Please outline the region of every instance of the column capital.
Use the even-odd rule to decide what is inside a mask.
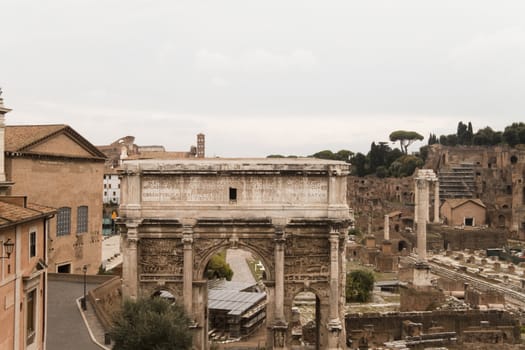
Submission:
[[[275,228],[274,242],[277,244],[284,244],[286,240],[286,235],[284,230],[284,226],[278,225],[276,225]]]
[[[127,240],[127,242],[131,244],[136,244],[134,245],[138,244],[138,243],[140,239],[137,237],[128,237]]]
[[[329,235],[329,241],[334,243],[339,242],[340,238],[340,232],[337,231],[332,229],[332,230]]]
[[[193,243],[193,237],[190,235],[183,235],[182,239],[181,240],[185,247],[190,246],[190,248]]]

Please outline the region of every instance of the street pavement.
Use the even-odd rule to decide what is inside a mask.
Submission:
[[[233,282],[242,282],[255,284],[256,282],[250,269],[247,263],[246,259],[252,259],[252,255],[250,252],[240,249],[228,249],[226,255],[226,261],[230,266],[234,273],[232,279]]]
[[[47,350],[100,350],[100,347],[93,343],[77,306],[76,299],[83,295],[83,283],[58,281],[49,281],[48,302],[48,319],[47,342]],[[86,286],[88,291],[99,284],[87,284]]]

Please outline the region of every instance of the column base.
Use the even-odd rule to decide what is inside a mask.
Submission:
[[[341,333],[343,326],[340,320],[338,318],[336,319],[330,320],[328,324],[327,323],[327,328],[329,332],[328,341],[328,345],[327,349],[330,350],[339,350],[343,349],[339,341]]]
[[[273,337],[273,349],[275,350],[279,349],[280,350],[286,350],[288,349],[287,344],[287,339],[288,323],[284,321],[278,319],[272,327]]]

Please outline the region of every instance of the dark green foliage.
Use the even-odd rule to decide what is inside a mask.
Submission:
[[[428,145],[436,144],[440,142],[439,141],[436,135],[432,133],[430,133],[428,140]]]
[[[388,176],[389,175],[389,171],[388,170],[385,166],[381,165],[382,166],[378,166],[376,169],[375,175],[380,178],[384,178]]]
[[[384,168],[387,164],[387,159],[388,153],[392,150],[385,142],[381,142],[376,145],[375,142],[372,142],[370,150],[368,154],[369,166],[369,173],[375,173],[377,168],[383,166]]]
[[[476,145],[488,145],[486,146],[496,145],[502,142],[502,133],[500,132],[496,132],[491,128],[487,126],[488,127],[482,128],[484,129],[479,129],[473,137],[473,144]]]
[[[346,302],[365,302],[369,301],[372,295],[373,288],[375,280],[374,275],[370,271],[362,270],[355,270],[347,274],[346,279]]]
[[[361,177],[365,176],[367,173],[367,160],[365,155],[359,152],[353,156],[350,161],[352,165],[352,175],[358,176]]]
[[[505,127],[503,134],[503,140],[512,147],[516,146],[518,144],[525,144],[525,123],[520,122],[518,123],[514,123],[509,126]]]
[[[415,168],[423,165],[423,160],[415,156],[411,156],[406,157],[398,148],[392,149],[384,141],[377,144],[374,141],[369,152],[366,156],[360,152],[356,154],[349,160],[352,165],[351,175],[362,177],[371,174],[373,174],[382,178],[392,176],[399,177],[406,176],[410,176]]]
[[[208,279],[219,278],[224,278],[230,282],[233,276],[233,271],[230,266],[230,265],[226,263],[225,252],[221,252],[213,256],[208,263],[206,270],[206,275]]]
[[[190,321],[181,305],[176,304],[172,304],[164,299],[156,297],[149,299],[140,299],[136,301],[127,300],[123,304],[122,310],[116,314],[113,320],[113,325],[110,334],[115,343],[113,350],[133,350],[140,349],[163,350],[180,350],[191,349],[192,343],[192,335],[189,328]]]
[[[285,158],[285,156],[278,154],[271,154],[273,155],[268,155],[267,158]]]
[[[472,129],[472,125],[469,121],[468,125],[463,123],[461,120],[458,124],[456,137],[457,135],[457,143],[460,145],[470,145],[472,144],[473,134]]]
[[[424,146],[420,148],[419,157],[425,162],[428,157],[429,147],[430,146]]]
[[[418,133],[414,131],[397,130],[393,132],[389,135],[390,141],[394,142],[399,141],[401,150],[404,154],[408,154],[408,146],[409,146],[414,142],[418,140],[422,141],[424,137]]]
[[[424,161],[420,158],[416,156],[410,155],[406,155],[401,157],[394,162],[392,164],[389,169],[391,176],[396,177],[403,177],[410,176],[414,173],[415,169],[419,167],[423,167]]]
[[[404,155],[402,151],[400,149],[396,148],[388,152],[386,156],[386,163],[384,164],[387,168],[396,160]]]
[[[323,150],[309,156],[310,157],[329,160],[334,160],[348,162],[350,158],[353,154],[354,153],[348,150],[339,150],[338,152],[334,153],[332,151],[328,150]]]

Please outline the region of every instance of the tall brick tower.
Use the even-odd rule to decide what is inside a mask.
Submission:
[[[201,133],[197,134],[197,158],[205,158],[205,135]]]

